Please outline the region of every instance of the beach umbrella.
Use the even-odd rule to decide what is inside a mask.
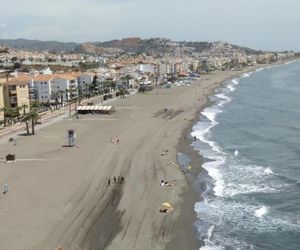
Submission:
[[[169,208],[173,207],[167,202],[163,203],[162,206],[164,206],[168,208]]]

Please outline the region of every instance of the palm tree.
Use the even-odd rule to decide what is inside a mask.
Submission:
[[[79,85],[78,88],[78,96],[81,97],[83,96],[83,90],[81,85]]]
[[[30,113],[30,115],[32,123],[32,135],[36,134],[35,133],[35,129],[34,129],[35,127],[36,122],[37,124],[38,119],[40,119],[40,116],[37,109],[33,109]]]
[[[87,83],[84,84],[85,90],[85,95],[86,97],[89,93],[89,84]]]
[[[22,109],[22,107],[18,107],[14,108],[14,116],[17,116],[18,118],[18,122],[20,122],[20,112]]]
[[[5,107],[4,110],[4,119],[5,117],[4,121],[5,127],[7,122],[7,117],[11,118],[9,120],[10,123],[11,121],[11,119],[13,115],[14,111],[11,107]]]
[[[7,119],[6,114],[6,108],[4,107],[0,109],[1,112],[3,112],[3,118],[4,126],[6,126]]]
[[[53,92],[52,96],[53,95],[52,99],[54,96],[55,100],[55,109],[58,109],[58,101],[59,93],[57,92]]]
[[[59,90],[55,93],[57,94],[57,98],[60,97],[61,101],[60,99],[60,104],[63,105],[63,101],[64,97],[63,99],[64,96],[63,96],[65,92],[66,91],[60,90]]]
[[[98,78],[99,77],[95,74],[93,78],[92,85],[92,90],[95,91],[97,87]]]
[[[21,107],[23,110],[23,116],[25,116],[26,110],[28,107],[28,105],[27,104],[23,104]]]
[[[29,129],[29,122],[31,118],[30,117],[28,113],[27,115],[23,116],[22,121],[23,122],[25,122],[26,126],[27,135],[29,135],[30,134]]]
[[[39,118],[40,120],[40,114],[39,116],[38,109],[36,108],[32,108],[29,113],[24,116],[22,120],[26,125],[27,134],[28,136],[30,132],[29,131],[29,121],[31,121],[32,133],[30,134],[34,135],[35,133],[35,126],[38,120]]]
[[[66,102],[69,102],[69,95],[70,91],[71,90],[67,89],[63,92],[65,92]]]
[[[33,101],[35,102],[32,102],[30,110],[31,109],[32,110],[33,109],[37,109],[38,111],[39,107],[40,109],[41,103],[37,101]]]

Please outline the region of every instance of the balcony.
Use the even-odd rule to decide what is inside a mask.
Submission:
[[[17,95],[17,91],[15,90],[10,90],[9,93],[10,96]]]

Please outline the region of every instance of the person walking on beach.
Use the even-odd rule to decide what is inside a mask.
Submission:
[[[115,184],[117,181],[117,180],[115,176],[113,178]]]
[[[108,179],[108,183],[107,187],[111,186],[110,185],[110,178]]]

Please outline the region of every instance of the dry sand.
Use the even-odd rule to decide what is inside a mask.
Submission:
[[[197,249],[197,242],[193,236],[191,223],[194,218],[192,205],[196,198],[188,183],[186,176],[176,164],[167,164],[171,162],[176,163],[177,149],[183,130],[190,127],[201,107],[205,104],[208,96],[223,80],[241,72],[219,72],[205,76],[198,82],[194,82],[191,87],[186,86],[155,90],[149,93],[133,95],[127,98],[117,100],[112,103],[117,111],[111,115],[87,115],[77,119],[65,119],[40,129],[35,136],[18,136],[17,145],[8,142],[0,145],[0,157],[4,157],[7,153],[15,153],[18,160],[14,163],[0,162],[0,184],[8,183],[9,190],[8,194],[0,194],[0,250],[17,250],[30,249],[53,250],[60,246],[63,250],[72,249],[97,250],[101,249],[120,250],[165,249],[167,242],[169,249]],[[73,148],[63,147],[67,143],[66,132],[70,127],[77,130],[77,145]],[[159,213],[162,202],[169,202],[175,209],[166,215]],[[170,187],[160,187],[161,179],[174,180],[175,185]],[[125,180],[122,184],[113,183],[112,177],[124,176]],[[119,138],[120,144],[111,143],[111,138]],[[183,201],[188,201],[189,206],[183,206]],[[172,111],[163,112],[165,106]],[[162,155],[164,149],[168,151],[166,155]],[[109,177],[112,183],[107,187]]]

